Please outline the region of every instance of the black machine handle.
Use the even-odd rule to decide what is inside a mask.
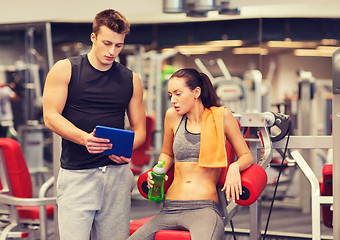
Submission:
[[[288,115],[286,115],[281,113],[277,113],[273,115],[275,116],[275,117],[274,126],[275,126],[280,129],[280,133],[277,135],[273,137],[271,137],[272,142],[276,142],[279,141],[285,137],[288,133],[290,129],[290,126],[291,122]]]

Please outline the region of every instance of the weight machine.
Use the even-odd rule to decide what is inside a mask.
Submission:
[[[305,238],[311,238],[315,240],[321,239],[320,232],[320,209],[321,205],[333,205],[333,211],[333,239],[340,240],[340,228],[338,227],[340,223],[340,209],[338,205],[340,202],[340,189],[337,187],[340,181],[340,171],[338,158],[340,160],[340,149],[334,146],[339,146],[340,138],[340,105],[335,103],[340,103],[340,50],[336,50],[333,55],[333,91],[332,110],[333,120],[332,124],[333,128],[333,136],[290,136],[288,142],[288,137],[284,137],[279,141],[272,143],[267,130],[270,125],[267,117],[262,114],[250,116],[243,115],[240,119],[241,126],[246,126],[259,129],[259,134],[253,131],[252,135],[255,137],[255,141],[249,141],[250,148],[253,156],[256,156],[256,161],[263,166],[266,166],[268,162],[268,157],[271,153],[271,149],[283,149],[287,147],[287,149],[295,149],[292,153],[295,162],[309,181],[311,188],[311,192],[310,196],[311,200],[312,234],[308,236],[302,236]],[[297,149],[313,149],[315,148],[333,148],[333,196],[320,196],[320,188],[318,180],[310,166],[307,163]],[[259,201],[251,206],[250,210],[251,216],[250,229],[251,239],[259,239],[260,233],[260,210]],[[281,233],[280,236],[292,236],[297,238],[302,237],[293,233]],[[264,153],[262,157],[259,155],[260,149],[264,149]]]
[[[340,190],[339,186],[340,182],[340,161],[339,163],[340,155],[340,148],[335,146],[340,146],[340,103],[339,105],[340,99],[340,48],[334,52],[332,60],[333,78],[333,91],[332,108],[332,112],[333,120],[332,118],[333,140],[333,147],[334,145],[333,152],[333,226],[335,226],[333,229],[333,235],[335,240],[340,240],[340,195]]]
[[[199,69],[208,76],[212,83],[215,88],[216,92],[220,99],[222,105],[227,106],[231,111],[238,112],[245,112],[247,108],[248,96],[248,92],[245,85],[241,78],[236,76],[232,76],[224,63],[222,59],[218,58],[216,62],[222,73],[222,76],[214,77],[199,58],[195,58],[195,62]]]
[[[200,59],[196,57],[195,62],[201,72],[205,73],[210,78],[212,83],[215,88],[216,92],[220,99],[222,105],[227,106],[231,111],[241,113],[248,112],[262,112],[269,111],[269,103],[270,83],[273,77],[276,66],[272,61],[270,64],[267,78],[264,82],[262,74],[259,70],[249,70],[244,73],[242,77],[232,76],[221,58],[216,59],[216,62],[223,76],[214,77]]]
[[[13,116],[13,123],[11,123],[18,134],[12,136],[20,142],[25,156],[26,156],[28,166],[30,173],[35,174],[37,178],[42,176],[42,181],[44,181],[43,173],[47,172],[48,168],[44,166],[44,153],[48,153],[53,150],[46,144],[50,141],[44,141],[50,134],[42,122],[42,92],[44,75],[53,64],[53,57],[51,31],[51,26],[49,22],[43,23],[4,24],[0,26],[0,31],[13,31],[22,32],[24,45],[23,52],[23,58],[12,64],[4,64],[0,66],[0,74],[5,77],[6,84],[15,86],[15,91],[19,97],[18,101],[12,102]],[[46,54],[46,58],[40,55],[36,48],[37,37],[39,43],[41,38],[45,44],[46,49],[38,49]]]
[[[163,125],[162,125],[165,114],[166,106],[163,106],[162,101],[162,74],[162,65],[163,61],[176,55],[178,52],[177,50],[161,53],[153,50],[145,53],[143,48],[140,48],[136,56],[129,56],[128,62],[128,66],[136,69],[136,72],[143,78],[148,79],[144,84],[144,89],[147,89],[147,99],[146,106],[147,114],[150,115],[155,116],[155,130],[154,137],[155,147],[154,145],[155,154],[160,153],[162,146],[162,133]],[[144,68],[148,68],[149,70],[148,74],[146,74]]]
[[[333,148],[333,140],[332,136],[285,136],[288,132],[288,117],[284,115],[277,115],[267,112],[265,113],[248,113],[239,115],[238,118],[242,128],[249,128],[249,137],[244,139],[248,142],[250,150],[257,164],[261,165],[263,168],[267,168],[271,160],[272,150],[275,149],[292,149],[291,154],[295,163],[307,178],[311,187],[311,193],[310,197],[312,204],[312,235],[303,235],[295,233],[288,233],[282,232],[271,233],[271,235],[282,236],[288,236],[298,238],[305,237],[309,237],[315,240],[321,239],[320,232],[320,226],[321,218],[320,209],[321,205],[329,205],[333,204],[333,196],[321,196],[318,179],[310,167],[297,149],[328,148]],[[250,206],[250,239],[260,239],[261,233],[261,204],[261,200],[259,200]],[[274,126],[281,128],[281,133],[272,139],[269,129]],[[235,215],[231,212],[236,208],[234,204],[229,204],[231,216]]]
[[[20,97],[21,100],[16,103],[14,107],[17,108],[16,113],[10,126],[14,128],[16,124],[16,130],[17,134],[13,136],[20,142],[25,156],[30,173],[42,176],[42,172],[47,172],[48,168],[43,166],[44,164],[44,149],[45,145],[44,136],[47,131],[44,125],[39,123],[39,121],[35,115],[37,109],[42,113],[42,94],[39,69],[39,65],[35,64],[27,64],[21,63],[21,64],[2,66],[2,70],[9,76],[7,82],[10,83],[14,81],[13,83],[22,87],[21,93],[17,93]]]
[[[38,157],[39,161],[37,164],[41,166],[40,161],[44,156],[41,155],[42,151],[41,146],[46,143],[45,136],[41,133],[47,130],[43,125],[39,123],[39,119],[35,119],[33,110],[38,106],[42,106],[41,90],[40,79],[38,85],[36,80],[40,77],[39,68],[35,61],[37,60],[43,66],[46,71],[50,69],[54,63],[53,56],[53,49],[51,23],[49,22],[39,22],[35,23],[1,24],[0,26],[0,31],[16,31],[23,32],[25,45],[24,62],[20,62],[16,65],[13,65],[15,70],[21,69],[25,78],[23,86],[27,93],[24,97],[25,110],[22,111],[23,115],[19,125],[24,125],[19,129],[18,127],[18,138],[26,142],[22,146],[25,155],[29,155],[27,161],[29,164],[30,171],[35,173],[41,171],[42,169],[38,169],[35,161]],[[53,160],[57,158],[53,165],[54,176],[57,176],[59,165],[59,161],[60,147],[61,145],[59,136],[53,133]],[[46,55],[46,58],[42,59],[38,52],[34,49],[35,33],[41,34],[39,38],[42,40],[43,47],[43,51]],[[56,237],[58,232],[56,217],[55,220]],[[8,69],[6,68],[12,66],[7,65],[5,70],[13,70],[13,68]],[[37,139],[39,144],[39,151],[37,151]],[[36,94],[38,98],[34,98]],[[45,167],[42,171],[46,171]]]

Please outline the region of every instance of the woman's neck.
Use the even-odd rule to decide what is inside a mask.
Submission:
[[[202,118],[205,107],[201,104],[197,104],[193,109],[186,114],[187,117],[189,122],[192,124],[195,124],[200,125],[201,123]]]

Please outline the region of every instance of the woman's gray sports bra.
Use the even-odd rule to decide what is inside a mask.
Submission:
[[[185,114],[182,118],[174,137],[173,148],[174,158],[174,162],[198,162],[200,150],[200,133],[191,133],[186,129],[187,119],[186,115]]]

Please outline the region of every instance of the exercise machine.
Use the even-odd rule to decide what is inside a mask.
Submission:
[[[263,166],[268,166],[271,158],[270,157],[273,149],[292,149],[291,155],[293,160],[308,180],[308,184],[310,187],[310,194],[308,197],[311,201],[312,234],[303,236],[301,234],[287,233],[275,233],[279,236],[286,236],[298,238],[310,237],[314,240],[317,239],[321,239],[320,232],[320,207],[323,205],[333,205],[333,196],[321,196],[319,182],[315,174],[300,152],[301,150],[318,148],[323,149],[333,148],[333,140],[332,136],[285,136],[285,130],[281,135],[280,139],[276,139],[279,141],[273,141],[270,136],[269,129],[277,120],[267,113],[261,113],[259,114],[241,114],[239,119],[242,127],[247,127],[251,128],[249,139],[245,139],[248,143],[253,156],[255,156],[258,163]],[[250,215],[252,219],[250,225],[250,239],[259,239],[260,234],[260,216],[260,204],[254,203],[250,208]]]
[[[333,230],[333,234],[334,240],[340,240],[340,228],[337,226],[340,226],[340,191],[339,187],[340,181],[340,161],[339,163],[340,155],[340,148],[337,146],[340,146],[340,103],[339,105],[340,99],[340,49],[339,49],[333,53],[332,61],[333,77],[333,93],[332,108],[332,112],[333,120],[332,118],[333,140],[333,191],[333,225],[336,226]]]
[[[232,76],[229,71],[225,64],[221,58],[216,59],[215,63],[217,64],[222,74],[223,75],[214,77],[207,68],[199,58],[195,58],[195,63],[200,70],[200,71],[204,73],[208,76],[212,83],[220,100],[222,105],[227,106],[231,111],[236,112],[245,112],[247,107],[247,90],[241,78],[237,76]]]

